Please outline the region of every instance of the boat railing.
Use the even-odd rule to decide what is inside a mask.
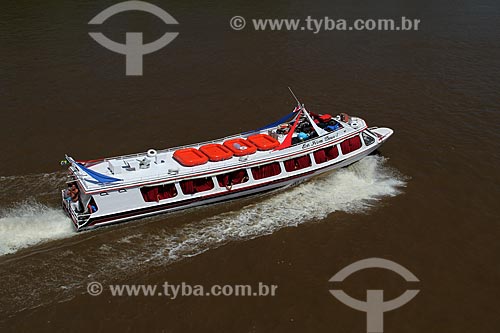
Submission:
[[[189,144],[162,149],[157,151],[159,153],[165,153],[174,152],[177,150],[187,148],[197,147],[208,144],[220,143],[228,140],[236,138],[241,137],[245,138],[252,134],[257,133],[267,132],[269,130],[278,127],[269,128],[264,130],[256,130],[237,134],[217,139],[205,141],[194,144]],[[102,159],[102,162],[113,160],[120,160],[131,159],[145,156],[148,152],[140,152],[142,153],[137,153],[106,158]]]
[[[86,213],[88,214],[80,213],[82,214],[77,213],[76,216],[79,225],[83,223],[79,223],[81,222],[85,222],[89,219],[91,214]]]
[[[65,190],[61,190],[61,196],[63,205],[64,205],[68,212],[70,211],[70,205],[68,201],[65,196]]]
[[[172,181],[169,179],[179,175],[180,170],[173,170],[172,168],[173,173],[165,172],[150,175],[146,177],[131,177],[120,182],[119,185],[115,183],[101,184],[97,190],[108,190],[121,187],[125,185],[133,184],[138,182],[145,183],[154,181],[159,183],[163,182],[167,183]],[[182,177],[187,177],[209,171],[214,175],[219,172],[211,166],[207,165],[205,166],[197,166],[192,172],[186,171],[182,172]],[[218,167],[222,170],[228,167],[242,168],[248,167],[247,163],[241,165],[235,164],[234,161],[228,160],[224,161],[216,162]],[[330,136],[335,139],[351,133],[347,128],[343,128],[336,131],[330,132],[326,135]],[[252,163],[257,163],[261,160],[265,160],[266,156],[261,156],[260,158],[251,160]],[[220,142],[220,140],[215,141],[209,141],[198,144],[201,145],[205,144],[208,142]],[[249,157],[247,156],[237,157],[245,159]],[[300,143],[292,146],[295,147],[304,143]],[[186,147],[193,147],[193,145],[189,146],[183,146]],[[183,148],[181,147],[176,147],[175,149]],[[223,170],[222,172],[227,172],[227,170]]]
[[[243,136],[245,137],[251,134],[259,132],[266,132],[272,128],[270,128],[265,130],[248,132],[240,134],[229,136],[215,140],[206,141],[194,144],[191,144],[164,149],[157,152],[160,153],[165,153],[174,152],[179,149],[199,147],[208,144],[218,143],[235,138]],[[112,160],[123,160],[136,158],[141,157],[148,153],[139,153],[119,156],[115,157],[105,158],[101,161],[106,162]],[[337,137],[348,132],[346,128],[342,128],[332,132],[328,133],[324,135],[333,135]],[[217,161],[218,165],[224,166],[231,163],[225,163],[225,164]],[[212,169],[208,167],[205,169],[209,170]],[[200,170],[199,166],[196,170]],[[156,178],[151,176],[150,178]],[[278,127],[273,127],[274,128]]]
[[[180,175],[180,169],[171,169],[171,172],[167,168],[166,172],[163,172],[150,175],[146,177],[131,177],[126,179],[119,182],[120,186],[141,182],[156,181],[154,180],[169,182],[170,178]],[[214,174],[218,173],[218,170],[214,169],[215,168],[208,166],[198,166],[190,172],[190,170],[182,172],[182,177],[188,177],[191,175],[195,175],[203,172],[210,171]],[[246,165],[236,165],[233,161],[229,161],[223,162],[217,162],[217,166],[222,170],[219,172],[228,172],[226,171],[221,171],[227,167],[246,167]],[[100,185],[99,190],[103,190],[110,189],[116,187],[117,183],[104,183]],[[257,162],[261,159],[265,159],[264,155],[262,158],[258,159],[252,160],[252,162]]]
[[[62,202],[65,207],[67,212],[70,214],[73,219],[77,221],[78,226],[80,226],[87,222],[90,217],[91,214],[85,213],[76,213],[72,208],[70,202],[66,199],[65,194],[65,190],[61,190]]]

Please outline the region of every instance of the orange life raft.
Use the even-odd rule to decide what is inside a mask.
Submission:
[[[236,156],[240,156],[249,155],[255,153],[257,149],[257,147],[253,145],[253,144],[246,140],[241,138],[238,138],[234,139],[228,140],[224,142],[224,146],[230,150]]]
[[[248,141],[249,141],[253,144],[260,150],[269,150],[277,147],[280,145],[279,141],[269,135],[265,134],[258,134],[248,137]]]
[[[208,144],[199,148],[200,151],[206,155],[207,155],[210,161],[215,162],[230,159],[233,155],[233,154],[229,149],[224,146],[220,144]]]
[[[201,165],[207,163],[209,159],[205,154],[194,148],[184,148],[186,149],[181,149],[174,152],[173,157],[176,160],[181,164],[185,166],[192,166]]]

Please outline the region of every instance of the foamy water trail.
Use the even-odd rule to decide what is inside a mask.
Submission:
[[[11,208],[0,211],[0,255],[3,255],[15,252],[20,249],[46,241],[68,237],[75,234],[70,221],[63,213],[60,209],[51,208],[36,202],[23,202]]]
[[[51,240],[67,237],[74,234],[70,220],[64,216],[61,209],[51,207],[40,202],[57,200],[59,191],[65,185],[66,175],[65,171],[60,172],[13,176],[0,176],[0,255],[13,253],[20,249]],[[28,200],[23,200],[27,195],[32,197]]]
[[[393,170],[384,165],[385,159],[379,156],[370,156],[349,167],[310,181],[294,188],[273,194],[269,197],[255,204],[251,204],[236,212],[228,212],[183,226],[173,232],[168,230],[162,235],[155,235],[150,241],[149,247],[155,247],[158,251],[149,259],[155,261],[174,261],[201,253],[231,241],[250,239],[265,235],[270,234],[282,228],[295,226],[309,221],[321,219],[334,212],[339,211],[353,213],[366,211],[380,199],[384,197],[397,195],[406,184],[405,180]]]

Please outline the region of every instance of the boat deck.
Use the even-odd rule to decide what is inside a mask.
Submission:
[[[204,145],[212,143],[221,144],[228,140],[236,138],[244,138],[257,134],[266,134],[271,130],[276,129],[276,127],[263,130],[234,135],[213,141],[199,143],[180,147],[176,147],[157,151],[155,156],[148,156],[147,152],[104,159],[94,164],[90,163],[85,166],[89,169],[106,176],[120,179],[113,183],[101,183],[97,182],[84,172],[72,165],[71,169],[73,174],[80,182],[85,192],[92,192],[110,190],[143,183],[162,181],[169,181],[170,179],[187,178],[191,176],[207,174],[214,175],[225,172],[227,170],[262,163],[266,160],[283,158],[290,154],[299,152],[309,143],[313,146],[325,141],[329,141],[349,135],[366,126],[363,120],[359,119],[360,124],[355,129],[346,123],[340,122],[343,128],[325,135],[308,140],[283,150],[272,150],[262,151],[258,150],[252,154],[239,157],[235,156],[223,161],[214,162],[210,161],[204,164],[195,166],[184,166],[173,158],[174,151],[185,148],[199,148]],[[281,134],[277,139],[281,144],[286,136]],[[145,160],[147,167],[141,162]]]

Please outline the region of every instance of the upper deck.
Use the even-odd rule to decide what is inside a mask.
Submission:
[[[184,166],[172,157],[175,151],[185,148],[193,148],[198,149],[202,146],[212,143],[221,144],[228,140],[239,138],[245,139],[256,134],[270,134],[282,144],[288,135],[276,133],[279,125],[261,130],[238,134],[215,140],[161,150],[144,152],[130,155],[118,156],[84,164],[84,168],[73,161],[69,170],[79,182],[84,192],[89,193],[112,190],[144,184],[173,181],[172,180],[204,175],[216,175],[232,169],[248,167],[264,163],[271,160],[277,160],[306,151],[313,150],[323,143],[332,142],[360,131],[366,127],[366,123],[361,118],[352,118],[346,123],[336,116],[335,121],[340,124],[339,129],[331,131],[320,131],[321,135],[302,141],[282,150],[258,150],[252,154],[239,157],[234,156],[226,160],[215,162],[209,161],[204,164],[195,166]],[[99,182],[86,172],[85,168],[92,172],[96,172],[102,175],[119,179],[112,182]],[[299,133],[293,133],[294,138]]]

